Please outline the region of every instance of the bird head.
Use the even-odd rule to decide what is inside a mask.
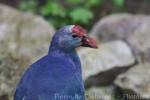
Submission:
[[[67,25],[69,26],[65,26],[61,28],[56,32],[52,41],[53,43],[55,40],[55,46],[57,43],[57,47],[63,49],[73,49],[77,47],[82,46],[94,48],[97,48],[98,47],[96,41],[88,36],[86,30],[80,26],[76,25]]]

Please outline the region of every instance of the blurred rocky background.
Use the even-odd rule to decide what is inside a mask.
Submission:
[[[0,0],[0,100],[12,100],[17,83],[26,68],[32,63],[41,57],[47,54],[51,38],[54,34],[55,30],[64,25],[69,24],[79,24],[85,27],[88,31],[90,35],[100,41],[98,49],[83,48],[79,48],[78,51],[79,57],[80,55],[83,71],[83,77],[85,84],[87,100],[150,100],[150,14],[150,0],[139,0],[137,3],[137,0]]]

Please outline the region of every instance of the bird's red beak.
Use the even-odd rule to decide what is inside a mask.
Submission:
[[[81,27],[81,26],[76,25],[72,28],[72,32],[79,37],[83,38],[82,39],[82,43],[81,46],[89,47],[94,48],[98,48],[98,46],[95,40],[87,35],[87,34],[86,30]]]
[[[94,48],[98,48],[96,41],[92,38],[88,36],[83,36],[82,39],[82,46]]]

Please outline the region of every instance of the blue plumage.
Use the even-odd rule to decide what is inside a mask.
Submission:
[[[75,35],[73,31],[74,28],[77,28],[73,25],[69,25],[71,26],[66,26],[57,31],[54,36],[50,47],[48,55],[47,55],[39,60],[33,64],[26,70],[19,83],[17,87],[16,92],[14,98],[14,100],[85,100],[84,93],[84,87],[82,79],[81,66],[79,58],[75,50],[75,48],[81,45],[82,45],[82,39],[80,35],[80,37],[78,36],[77,38],[78,33],[81,33],[81,30]]]

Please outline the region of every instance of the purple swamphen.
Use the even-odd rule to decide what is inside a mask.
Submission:
[[[52,39],[48,54],[42,58],[31,65],[26,71],[22,77],[16,89],[14,100],[85,100],[84,91],[84,86],[81,73],[81,66],[79,58],[75,50],[76,47],[82,46],[94,48],[98,48],[96,43],[92,38],[88,37],[85,30],[81,27],[77,25],[69,25],[62,28],[61,28],[56,32]]]

